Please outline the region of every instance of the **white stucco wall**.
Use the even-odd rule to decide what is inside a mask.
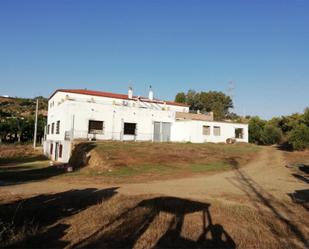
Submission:
[[[235,138],[235,128],[243,128],[243,139],[236,139],[236,141],[241,142],[248,142],[248,124],[232,123],[225,122],[205,121],[200,121],[188,120],[186,121],[177,121],[173,123],[172,128],[171,139],[172,141],[185,142],[201,143],[208,142],[212,142],[216,143],[221,142],[226,142],[226,139],[231,138]],[[221,136],[215,136],[213,131],[215,126],[220,127],[221,132]],[[203,126],[210,126],[210,135],[203,135]]]
[[[145,107],[132,100],[124,104],[122,100],[100,97],[86,95],[57,92],[49,101],[48,117],[47,122],[50,126],[49,133],[44,144],[44,151],[47,156],[50,156],[50,146],[52,142],[55,150],[55,143],[63,145],[62,157],[57,160],[63,162],[68,162],[71,150],[71,143],[70,138],[79,139],[91,139],[94,135],[88,133],[89,120],[103,121],[104,125],[103,134],[95,134],[96,140],[122,140],[153,141],[154,122],[166,122],[171,123],[171,132],[170,141],[199,143],[208,142],[226,142],[226,138],[235,138],[235,128],[243,128],[244,135],[242,139],[236,139],[240,142],[248,142],[248,125],[232,123],[208,121],[182,120],[175,120],[175,112],[188,112],[188,107],[172,106],[168,109],[166,105],[160,106],[151,106]],[[137,123],[136,136],[128,135],[123,135],[123,123]],[[221,135],[216,137],[213,133],[213,126],[221,126]],[[211,127],[211,131],[210,135],[203,135],[203,125],[207,125]],[[60,127],[59,134],[56,134],[56,122],[60,120]],[[51,135],[51,124],[54,123],[54,133]],[[54,151],[50,159],[54,160],[55,153]],[[67,139],[64,138],[67,132]]]

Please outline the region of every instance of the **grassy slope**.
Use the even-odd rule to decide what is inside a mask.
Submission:
[[[250,161],[256,154],[259,150],[259,147],[248,144],[227,145],[223,144],[203,144],[181,143],[151,143],[145,142],[141,143],[127,142],[102,142],[96,144],[90,161],[90,165],[77,174],[84,174],[94,176],[103,176],[115,179],[118,178],[139,177],[139,179],[146,177],[145,179],[160,177],[172,178],[201,173],[216,171],[227,170],[235,167],[242,166]]]
[[[135,180],[144,182],[149,180],[179,178],[198,174],[202,174],[230,169],[236,166],[242,166],[250,161],[255,156],[257,151],[259,151],[259,147],[253,145],[245,144],[230,145],[177,143],[154,143],[112,142],[99,142],[92,152],[94,153],[89,166],[71,173],[67,173],[62,169],[58,169],[55,167],[50,167],[48,161],[44,160],[43,156],[33,150],[30,146],[15,145],[1,145],[0,160],[0,180],[6,182],[22,181],[43,180],[52,177],[58,177],[62,176],[69,180],[86,180],[99,178],[99,181],[112,182],[134,182]]]

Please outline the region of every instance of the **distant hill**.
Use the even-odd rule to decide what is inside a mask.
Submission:
[[[29,98],[7,97],[0,97],[0,117],[1,119],[10,118],[18,118],[23,117],[25,118],[31,116],[35,114],[36,104],[36,99],[39,99],[39,115],[46,116],[47,116],[48,99],[41,96],[39,97],[33,98]]]

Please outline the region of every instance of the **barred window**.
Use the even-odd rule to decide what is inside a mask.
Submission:
[[[88,133],[91,134],[103,134],[103,130],[104,126],[103,127],[104,122],[102,121],[89,120],[88,129]]]
[[[136,135],[136,123],[124,123],[124,135]]]

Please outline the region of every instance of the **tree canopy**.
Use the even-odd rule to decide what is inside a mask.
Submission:
[[[266,145],[282,143],[288,145],[292,148],[296,150],[302,150],[308,148],[309,150],[309,108],[306,108],[303,114],[295,113],[291,115],[287,116],[275,117],[268,121],[260,119],[259,117],[250,117],[249,122],[249,142],[259,144]]]
[[[181,92],[177,93],[175,98],[175,102],[184,103],[188,104],[190,106],[190,110],[205,112],[214,112],[214,120],[222,120],[229,117],[229,109],[233,107],[233,103],[231,98],[222,92],[216,91],[202,92],[197,92],[193,90],[189,90],[187,93]]]

